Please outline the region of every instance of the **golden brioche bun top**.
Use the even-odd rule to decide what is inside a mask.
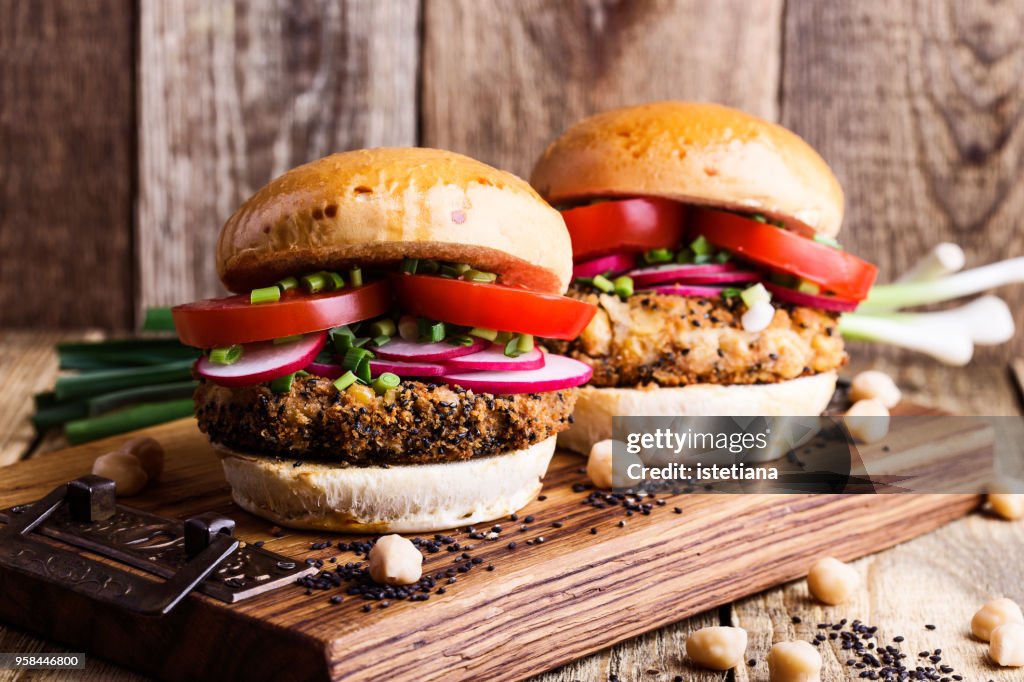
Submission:
[[[531,182],[548,201],[559,203],[597,197],[630,196],[657,196],[684,202],[766,214],[806,233],[836,236],[843,218],[843,193],[835,177],[822,157],[800,137],[785,128],[740,111],[716,104],[681,102],[660,102],[605,111],[577,122],[548,147],[532,172]]]
[[[286,276],[326,269],[341,270],[354,264],[390,264],[407,257],[463,262],[501,275],[501,281],[551,293],[565,292],[571,277],[571,244],[563,219],[524,180],[457,153],[427,148],[378,148],[338,153],[292,169],[267,184],[240,207],[223,226],[217,248],[217,268],[223,283],[236,293],[268,285]]]

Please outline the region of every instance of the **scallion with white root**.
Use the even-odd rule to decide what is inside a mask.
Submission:
[[[886,343],[927,354],[944,363],[961,366],[970,362],[975,345],[993,345],[1005,342],[1013,336],[1015,329],[1013,315],[1004,301],[994,295],[985,295],[959,307],[935,312],[903,312],[903,308],[937,303],[975,294],[1003,285],[1024,282],[1024,256],[960,272],[963,263],[963,252],[953,244],[944,243],[937,246],[905,275],[892,284],[876,285],[855,313],[844,315],[840,321],[840,330],[844,336],[851,339]]]

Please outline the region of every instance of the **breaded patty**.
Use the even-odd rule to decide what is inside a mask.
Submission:
[[[289,392],[277,394],[264,385],[231,389],[202,381],[194,394],[199,427],[213,442],[240,451],[291,458],[342,461],[358,465],[407,464],[455,461],[519,450],[548,438],[569,427],[577,393],[575,389],[537,394],[501,395],[478,393],[457,387],[405,380],[397,388],[364,402],[350,392],[338,391],[329,379],[297,376]]]
[[[744,331],[740,318],[746,308],[738,298],[694,298],[666,295],[635,295],[623,301],[613,295],[588,293],[573,289],[569,295],[600,305],[598,313],[577,340],[548,344],[553,350],[590,364],[595,370],[590,384],[601,387],[630,387],[652,383],[666,387],[680,386],[698,383],[737,384],[773,383],[836,369],[847,361],[836,314],[811,308],[776,304],[775,316],[767,329],[755,333]]]

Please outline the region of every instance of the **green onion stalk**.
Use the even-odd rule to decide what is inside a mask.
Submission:
[[[963,251],[951,243],[938,245],[906,274],[894,283],[874,286],[856,312],[842,315],[839,325],[840,332],[848,339],[885,343],[927,354],[944,363],[959,366],[967,364],[972,357],[975,345],[994,345],[1008,341],[1015,332],[1013,315],[1005,301],[995,295],[984,295],[958,307],[932,312],[909,312],[904,309],[962,298],[1008,284],[1024,282],[1024,257],[1018,257],[963,271]]]

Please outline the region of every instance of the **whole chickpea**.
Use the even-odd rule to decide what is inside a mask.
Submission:
[[[747,644],[747,632],[743,628],[720,626],[702,628],[690,635],[686,641],[686,647],[687,655],[697,664],[705,668],[722,671],[734,668],[742,662]]]
[[[770,682],[820,682],[821,678],[822,659],[816,648],[805,640],[778,642],[772,646],[768,658]]]
[[[971,630],[973,635],[983,641],[989,641],[993,631],[1002,625],[1010,623],[1024,624],[1024,614],[1019,607],[1013,600],[1006,598],[999,598],[988,601],[974,614],[971,623]]]
[[[92,473],[96,475],[111,479],[115,482],[117,496],[126,497],[135,495],[142,491],[148,482],[148,477],[137,458],[130,454],[122,451],[115,451],[100,456],[93,462]]]
[[[867,399],[877,399],[885,408],[892,408],[900,402],[901,396],[901,391],[889,375],[877,370],[869,370],[857,374],[852,381],[850,391],[850,397],[854,402]]]
[[[890,418],[888,409],[879,401],[875,399],[866,399],[854,403],[845,414],[844,421],[851,435],[858,441],[870,444],[882,439],[888,434]]]
[[[163,472],[165,455],[164,450],[158,441],[150,437],[137,437],[127,441],[121,446],[120,450],[135,457],[147,475],[149,482],[153,483],[159,480]]]
[[[597,442],[593,445],[589,456],[586,469],[588,477],[597,489],[625,488],[630,487],[640,481],[629,478],[628,473],[631,464],[643,464],[640,458],[636,455],[626,451],[626,445],[620,442],[619,455],[613,458],[613,452],[615,441],[608,439]]]
[[[860,577],[856,569],[841,561],[832,557],[825,557],[813,564],[807,576],[808,587],[811,594],[817,599],[825,604],[834,605],[846,602],[858,588],[860,584]]]
[[[392,585],[407,585],[416,583],[422,576],[423,555],[410,540],[396,534],[391,534],[379,538],[370,552],[368,557],[369,563],[368,567],[371,578],[378,583]]]

